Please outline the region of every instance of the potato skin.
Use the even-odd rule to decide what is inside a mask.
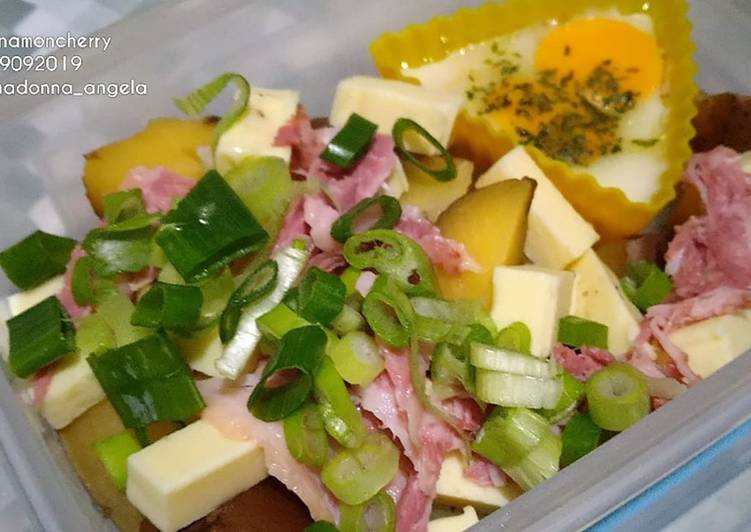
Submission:
[[[162,166],[182,176],[197,179],[204,174],[204,166],[196,151],[198,147],[211,145],[216,120],[213,116],[205,119],[191,120],[171,118],[157,118],[149,121],[144,129],[127,138],[101,147],[84,155],[85,161],[83,180],[87,196],[95,212],[101,216],[103,196],[117,190],[132,168],[139,166],[152,168]]]

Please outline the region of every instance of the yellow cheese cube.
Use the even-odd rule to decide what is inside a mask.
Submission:
[[[216,361],[223,355],[223,345],[220,339],[218,326],[214,326],[202,331],[201,331],[189,337],[177,339],[180,351],[185,358],[191,368],[204,374],[213,377],[223,377],[216,367]]]
[[[438,502],[445,505],[458,507],[459,506],[471,505],[484,513],[489,513],[506,504],[521,494],[521,490],[515,485],[510,483],[504,487],[481,486],[464,476],[464,463],[462,457],[457,451],[448,455],[443,462],[436,486]]]
[[[701,321],[687,326],[672,332],[669,336],[670,341],[683,351],[688,356],[688,364],[695,373],[704,379],[751,348],[751,309],[733,314],[720,316]]]
[[[127,497],[136,508],[163,532],[172,532],[184,527],[207,514],[228,500],[263,480],[267,475],[262,448],[252,441],[241,441],[228,439],[207,422],[200,420],[163,438],[132,455],[128,459]]]
[[[531,354],[538,357],[547,357],[556,341],[558,321],[562,317],[570,313],[575,275],[570,272],[525,265],[526,266],[500,266],[495,269],[493,279],[494,289],[491,316],[499,329],[519,320],[528,326],[531,334]]]
[[[463,532],[479,521],[476,511],[472,506],[464,506],[462,514],[453,516],[445,517],[433,520],[428,523],[428,532]]]
[[[332,125],[343,126],[352,113],[356,113],[378,125],[378,133],[391,134],[394,122],[401,117],[412,119],[423,127],[444,146],[448,144],[455,119],[463,102],[463,95],[439,90],[433,90],[405,82],[364,76],[355,76],[339,81],[329,118]],[[406,147],[413,152],[429,155],[439,153],[433,146],[416,135],[409,133],[404,138]]]
[[[632,340],[638,335],[640,322],[642,317],[639,311],[623,294],[618,280],[611,270],[606,266],[594,251],[589,249],[567,269],[576,274],[571,314],[607,325],[608,329],[608,349],[616,358],[621,358],[630,348]]]
[[[481,188],[504,180],[529,177],[538,182],[529,212],[527,236],[524,251],[526,256],[535,264],[546,267],[562,269],[579,257],[600,238],[594,229],[569,203],[531,158],[522,146],[518,146],[506,154],[489,168],[477,181],[476,187]]]
[[[253,87],[249,101],[249,109],[246,114],[221,136],[216,149],[216,167],[220,173],[224,173],[241,160],[249,156],[271,156],[280,157],[289,163],[291,152],[290,147],[279,147],[273,145],[275,137],[280,127],[295,115],[301,94],[297,91],[269,89]]]
[[[59,275],[30,290],[8,296],[8,305],[10,310],[11,316],[15,316],[40,302],[45,299],[60,292],[64,285],[64,279],[63,275]]]
[[[105,394],[85,358],[80,352],[67,357],[56,365],[48,388],[43,400],[40,411],[54,429],[60,429],[66,426],[87,410],[105,398]]]
[[[438,181],[412,164],[408,163],[405,170],[409,190],[402,196],[401,201],[403,205],[412,205],[418,207],[430,221],[435,223],[439,217],[448,207],[467,193],[471,185],[474,166],[474,162],[464,159],[454,158],[457,174],[454,180],[443,182]]]

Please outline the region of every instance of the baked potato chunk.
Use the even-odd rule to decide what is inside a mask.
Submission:
[[[196,151],[198,147],[211,145],[216,118],[193,120],[170,118],[157,118],[149,121],[144,129],[130,137],[109,144],[86,154],[83,180],[88,198],[97,215],[102,215],[102,197],[116,191],[131,169],[138,166],[153,167],[162,166],[182,176],[197,179],[204,174],[204,166]]]

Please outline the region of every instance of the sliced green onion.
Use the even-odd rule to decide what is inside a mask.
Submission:
[[[263,421],[274,421],[283,419],[290,415],[306,401],[313,387],[313,378],[323,358],[327,339],[323,330],[317,326],[308,326],[289,331],[281,340],[279,351],[270,359],[248,401],[248,408],[254,416]],[[283,385],[275,387],[265,386],[269,377],[284,370],[297,370],[296,375]]]
[[[216,171],[209,171],[163,220],[164,225],[156,236],[156,241],[187,283],[198,281],[219,271],[232,261],[260,248],[268,239],[268,235],[237,195]]]
[[[522,322],[514,322],[501,330],[498,334],[495,342],[498,347],[526,354],[531,354],[531,333],[527,325]]]
[[[0,253],[0,266],[10,281],[14,283],[20,290],[29,290],[64,272],[71,253],[76,244],[75,240],[50,234],[42,231],[36,231]]]
[[[495,408],[478,432],[472,445],[474,451],[502,468],[518,464],[525,457],[539,444],[543,437],[550,432],[548,421],[537,413],[525,408]]]
[[[505,473],[524,490],[531,490],[557,473],[559,469],[559,464],[562,447],[561,439],[552,433],[548,432],[533,450],[517,464],[504,469]]]
[[[76,350],[75,335],[75,329],[70,318],[56,296],[51,296],[8,320],[7,325],[9,333],[9,366],[13,374],[21,378],[27,378],[35,372],[68,354]]]
[[[156,230],[154,225],[158,218],[157,216],[145,214],[111,225],[94,229],[89,232],[84,239],[82,247],[95,262],[95,268],[98,275],[109,276],[124,272],[139,272],[151,264],[153,253],[153,237]]]
[[[197,327],[202,328],[206,328],[212,325],[219,319],[231,296],[235,290],[235,282],[229,269],[225,268],[220,274],[201,281],[197,285],[201,290],[203,297],[203,304],[200,311],[200,318]]]
[[[360,331],[354,331],[348,333],[342,338],[335,342],[329,351],[329,355],[335,365],[338,372],[344,380],[351,384],[366,386],[372,382],[384,369],[384,361],[375,342],[370,335]]]
[[[127,460],[130,455],[136,453],[142,448],[138,441],[134,438],[130,432],[125,431],[114,435],[95,443],[94,448],[97,456],[117,488],[121,492],[125,491],[127,480]]]
[[[478,398],[487,403],[505,406],[520,406],[534,409],[543,408],[553,408],[559,401],[562,388],[560,381],[556,379],[542,379],[481,369],[477,369],[475,376],[475,391]]]
[[[117,346],[117,340],[114,331],[100,313],[97,312],[83,318],[79,321],[76,333],[77,351],[86,357],[92,353],[101,353]]]
[[[321,159],[341,168],[349,168],[355,165],[367,151],[370,144],[377,130],[377,125],[356,113],[352,113],[343,127],[326,146],[320,156]]]
[[[351,306],[346,303],[337,317],[331,322],[331,326],[337,334],[342,335],[355,331],[364,329],[365,321],[361,314]]]
[[[316,399],[319,404],[320,410],[326,430],[338,443],[347,448],[355,448],[362,445],[368,432],[361,415],[352,401],[347,389],[332,360],[328,357],[324,357],[314,377],[314,391]]]
[[[618,432],[624,430],[648,414],[650,410],[650,401],[646,379],[643,374],[629,364],[620,362],[610,364],[590,377],[585,386],[590,416],[596,424],[606,430]]]
[[[569,373],[564,371],[560,376],[562,387],[562,391],[561,396],[556,406],[552,409],[546,409],[541,412],[551,423],[559,423],[571,415],[576,409],[585,396],[585,389],[584,384]]]
[[[431,359],[430,369],[432,386],[432,395],[438,399],[443,400],[458,395],[464,390],[472,391],[473,387],[470,366],[463,349],[446,343],[440,343],[436,347]]]
[[[141,189],[137,188],[128,190],[115,192],[108,194],[103,197],[103,212],[105,222],[109,225],[116,224],[146,213]]]
[[[225,346],[223,354],[215,363],[217,370],[225,377],[235,379],[240,375],[245,368],[252,365],[257,346],[262,337],[257,321],[262,316],[276,307],[282,300],[285,294],[296,281],[304,268],[309,254],[304,248],[300,249],[294,243],[280,251],[275,259],[278,264],[278,280],[272,292],[260,300],[247,306],[243,311],[235,335]]]
[[[343,243],[356,233],[357,222],[363,214],[374,206],[378,206],[381,212],[381,216],[366,229],[357,230],[358,233],[372,229],[390,229],[394,227],[401,217],[401,206],[398,200],[394,197],[382,195],[365,198],[335,221],[331,228],[330,234],[334,240]]]
[[[115,338],[115,346],[120,347],[144,338],[153,334],[153,330],[132,325],[129,320],[124,318],[132,315],[135,309],[133,304],[128,297],[119,292],[115,292],[102,299],[97,308],[95,315],[99,316],[111,330]]]
[[[81,306],[86,306],[98,303],[105,297],[117,291],[117,287],[113,280],[109,278],[99,276],[96,272],[96,263],[90,256],[83,256],[76,261],[71,278],[71,287],[73,296],[76,303]]]
[[[569,315],[559,319],[557,341],[563,344],[575,348],[583,346],[590,346],[604,349],[608,349],[608,329],[607,325],[575,316]]]
[[[286,333],[293,329],[306,326],[311,324],[283,303],[281,303],[258,318],[257,323],[260,332],[265,336],[275,341],[279,341]]]
[[[230,297],[229,301],[220,318],[220,338],[223,343],[227,343],[235,335],[243,309],[253,303],[268,295],[276,285],[278,280],[278,265],[276,261],[266,260],[248,275]]]
[[[438,181],[444,182],[454,180],[457,174],[456,167],[453,158],[446,148],[425,129],[416,122],[407,118],[400,118],[395,121],[392,130],[392,134],[396,147],[397,152],[408,160],[418,168]],[[445,166],[440,169],[434,169],[424,163],[408,151],[405,146],[404,134],[410,131],[423,138],[439,151],[439,156],[445,161]]]
[[[343,249],[344,256],[349,264],[362,270],[373,269],[382,274],[387,274],[393,277],[401,288],[410,296],[429,296],[438,293],[438,286],[432,264],[423,250],[414,240],[393,230],[385,229],[373,229],[354,236],[347,240]]]
[[[284,419],[284,429],[285,439],[289,452],[297,461],[313,467],[319,467],[324,464],[328,456],[329,445],[322,417],[316,405],[309,402]]]
[[[301,188],[297,183],[292,180],[287,162],[278,157],[254,156],[243,159],[224,175],[226,181],[269,234],[272,241],[276,237],[281,227],[285,215],[296,196],[300,194]]]
[[[560,462],[563,467],[567,466],[592,451],[599,445],[602,429],[592,421],[589,415],[577,412],[567,424],[562,434],[562,450]]]
[[[627,297],[644,313],[649,307],[661,303],[667,295],[671,292],[673,285],[670,277],[655,264],[647,261],[638,261],[627,264],[625,274],[621,281],[621,286]]]
[[[185,99],[175,99],[175,104],[183,113],[192,116],[202,113],[208,105],[212,101],[222,92],[229,83],[234,82],[237,87],[237,92],[234,96],[231,106],[214,128],[213,149],[215,150],[220,137],[246,112],[251,92],[251,88],[246,78],[237,73],[228,72],[218,76],[209,82],[190,93]]]
[[[316,521],[310,525],[305,528],[303,532],[340,532],[339,528],[336,527],[333,523],[326,521]]]
[[[192,378],[190,368],[172,343],[164,336],[157,334],[100,354],[90,354],[87,359],[102,388],[126,427],[137,429],[137,435],[142,444],[149,444],[144,428],[155,421],[184,421],[198,414],[206,406]]]
[[[378,338],[392,346],[403,347],[407,345],[414,326],[415,316],[414,311],[407,296],[402,292],[396,282],[387,275],[380,275],[374,283],[363,303],[362,312],[368,324]]]
[[[340,523],[341,529],[350,532],[392,532],[395,530],[396,518],[396,509],[394,501],[390,495],[382,490],[377,493],[374,497],[359,505],[353,506],[342,504],[340,507]]]
[[[327,326],[342,310],[347,289],[339,278],[316,267],[311,267],[300,282],[297,297],[298,307],[297,311],[304,318],[312,322],[316,322]]]
[[[494,345],[494,340],[493,335],[489,329],[479,323],[473,323],[469,325],[465,335],[462,340],[464,344],[469,345],[473,343],[488,345]]]
[[[475,343],[471,345],[470,358],[472,365],[478,368],[543,379],[551,379],[559,373],[556,365],[543,359],[516,352]]]
[[[397,472],[399,466],[400,452],[391,440],[384,433],[377,432],[369,435],[361,447],[354,449],[344,449],[338,453],[324,465],[321,474],[321,479],[324,484],[334,495],[338,499],[344,503],[352,506],[365,503],[392,481]]]
[[[345,285],[346,289],[346,295],[350,296],[356,292],[356,284],[362,272],[362,271],[358,269],[351,266],[349,266],[341,273],[340,278]]]
[[[203,301],[203,294],[199,287],[195,286],[170,284],[157,282],[140,298],[130,320],[131,325],[150,328],[179,329],[188,329],[192,327],[198,322]]]

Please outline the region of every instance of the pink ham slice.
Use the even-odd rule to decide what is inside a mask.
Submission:
[[[706,207],[706,215],[692,218],[677,229],[676,236],[668,247],[666,270],[673,277],[676,293],[682,298],[695,296],[722,286],[737,288],[751,288],[751,175],[743,173],[740,155],[729,148],[719,147],[707,152],[695,155],[688,164],[684,177],[685,181],[696,186]]]
[[[136,167],[131,170],[128,176],[120,185],[120,190],[125,190],[137,188],[142,190],[145,207],[148,213],[164,212],[170,211],[173,201],[177,198],[182,198],[194,187],[197,181],[176,174],[163,167],[152,168]]]
[[[585,382],[595,373],[609,364],[616,361],[612,354],[605,350],[589,346],[584,346],[577,350],[571,348],[556,342],[553,348],[552,353],[553,358],[568,372],[580,381]]]
[[[494,464],[483,458],[477,455],[473,455],[468,468],[464,471],[464,476],[479,485],[486,486],[502,487],[506,485],[507,478],[504,472]]]
[[[261,367],[254,374],[247,376],[240,386],[233,385],[222,379],[212,378],[197,383],[207,405],[202,414],[202,418],[214,426],[230,439],[252,439],[263,447],[268,473],[282,482],[306,504],[314,520],[326,520],[335,522],[338,517],[338,508],[335,500],[322,483],[317,472],[296,461],[288,451],[281,422],[266,423],[257,419],[247,410],[247,400],[260,375]]]
[[[448,273],[458,274],[464,271],[472,271],[477,272],[481,271],[479,264],[470,256],[463,244],[442,236],[439,228],[423,217],[419,210],[413,206],[404,206],[402,216],[395,229],[416,241],[423,249],[433,264],[442,268]]]

